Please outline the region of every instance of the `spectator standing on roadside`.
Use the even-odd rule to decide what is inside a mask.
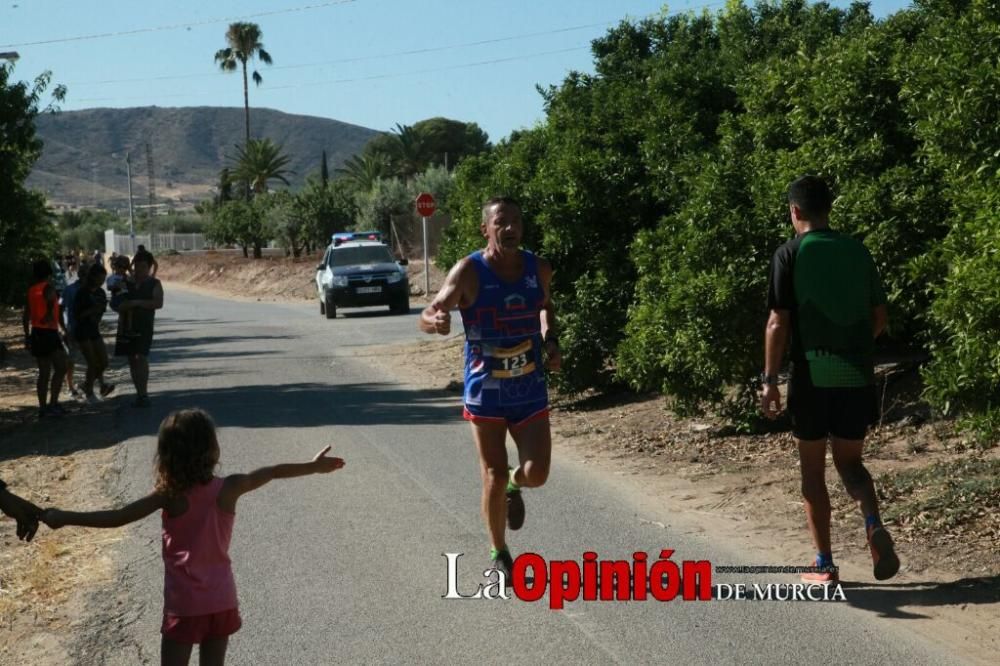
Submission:
[[[39,417],[64,414],[64,409],[57,403],[66,371],[66,355],[59,329],[64,329],[64,324],[60,315],[59,296],[51,282],[53,272],[52,261],[41,259],[33,263],[33,284],[29,288],[22,318],[26,347],[35,358],[39,373],[36,389],[39,406]]]
[[[66,386],[73,397],[77,399],[81,395],[74,383],[74,372],[76,364],[81,364],[85,361],[74,333],[75,327],[74,301],[78,292],[85,281],[90,264],[85,261],[80,264],[76,280],[67,285],[61,296],[61,313],[64,319],[63,324],[66,331],[66,343],[68,352],[66,368]]]
[[[85,283],[76,296],[74,305],[75,327],[75,337],[87,362],[87,374],[83,389],[88,403],[96,400],[93,390],[95,382],[99,383],[101,396],[106,397],[115,389],[114,385],[104,383],[103,374],[108,366],[108,357],[100,327],[100,322],[107,308],[107,296],[102,287],[106,271],[103,266],[94,265],[90,268],[87,274]]]
[[[158,269],[158,263],[152,253],[147,250],[143,244],[138,245],[135,257],[133,257],[130,268],[130,271],[134,273],[134,266],[136,258],[143,254],[148,261],[151,267],[151,274],[155,279]]]
[[[119,312],[130,314],[133,336],[129,337],[119,336],[116,344],[115,355],[128,357],[131,375],[137,394],[135,407],[147,407],[150,403],[148,395],[149,364],[148,357],[150,352],[154,331],[155,311],[163,307],[164,296],[162,286],[159,280],[151,276],[149,256],[137,254],[134,261],[135,281],[134,289],[130,290],[119,307]]]

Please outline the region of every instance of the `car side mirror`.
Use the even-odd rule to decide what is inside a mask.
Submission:
[[[397,262],[400,266],[407,266],[408,264],[408,259],[405,258],[401,259]]]
[[[325,265],[321,263],[322,264],[317,265],[316,267],[316,271],[320,271],[325,269]]]

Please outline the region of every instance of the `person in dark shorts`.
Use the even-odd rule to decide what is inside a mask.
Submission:
[[[100,324],[108,305],[107,295],[102,287],[106,274],[105,268],[100,265],[94,265],[88,270],[83,287],[77,293],[74,303],[74,336],[87,362],[87,371],[83,389],[87,402],[95,402],[94,387],[95,381],[99,384],[102,397],[107,397],[115,388],[113,384],[104,383],[103,374],[108,366],[108,359]]]
[[[148,389],[149,367],[148,358],[152,342],[154,330],[155,311],[163,307],[163,290],[160,281],[150,275],[150,262],[147,256],[137,254],[134,261],[135,281],[134,289],[130,289],[124,300],[119,307],[119,313],[129,315],[132,329],[132,336],[119,335],[116,342],[115,355],[128,357],[131,376],[137,392],[135,407],[149,407]]]
[[[828,227],[833,195],[825,182],[817,176],[803,176],[789,185],[788,200],[795,237],[776,250],[771,262],[768,292],[769,317],[765,333],[765,369],[762,379],[761,406],[765,416],[774,420],[782,410],[778,374],[786,346],[790,343],[791,369],[788,390],[788,407],[800,458],[802,485],[808,524],[817,550],[816,566],[823,571],[804,574],[803,581],[816,583],[837,582],[838,578],[833,562],[830,532],[831,507],[825,480],[826,445],[829,439],[836,468],[848,493],[857,501],[865,520],[866,534],[873,560],[875,579],[884,580],[893,577],[900,567],[891,538],[881,523],[873,481],[862,460],[863,443],[868,427],[877,421],[879,411],[874,379],[874,342],[887,326],[886,299],[875,263],[863,243]]]
[[[64,414],[58,400],[66,370],[67,358],[60,331],[65,329],[60,312],[59,295],[51,283],[53,273],[52,264],[49,260],[41,259],[33,263],[33,283],[28,290],[22,320],[27,348],[35,358],[39,371],[36,388],[39,405],[39,417]]]

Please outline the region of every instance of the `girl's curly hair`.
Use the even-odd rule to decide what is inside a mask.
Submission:
[[[155,491],[171,496],[180,495],[196,485],[207,483],[211,480],[218,461],[218,450],[215,426],[211,418],[205,411],[198,409],[186,409],[170,413],[162,422],[159,429],[157,451],[155,461]]]

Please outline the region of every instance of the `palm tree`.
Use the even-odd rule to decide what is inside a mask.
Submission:
[[[426,164],[422,136],[411,126],[397,124],[392,135],[396,140],[392,143],[392,158],[398,175],[409,181],[414,175],[423,171]]]
[[[238,65],[242,68],[245,114],[245,140],[249,144],[250,134],[248,92],[247,62],[255,58],[268,65],[272,65],[272,59],[261,43],[262,32],[256,23],[237,22],[230,24],[225,36],[228,46],[216,52],[214,59],[223,71],[228,72],[235,71]],[[252,73],[253,80],[258,87],[263,79],[255,69]]]
[[[389,175],[389,159],[381,153],[375,152],[361,155],[354,155],[344,163],[343,167],[337,169],[336,172],[353,184],[358,191],[369,193],[376,181]]]
[[[236,145],[237,154],[231,174],[231,179],[246,182],[250,190],[256,194],[266,193],[268,189],[268,182],[274,180],[280,181],[287,186],[291,185],[285,176],[294,173],[286,168],[290,161],[290,157],[282,153],[282,148],[269,139],[251,140],[244,146]]]

